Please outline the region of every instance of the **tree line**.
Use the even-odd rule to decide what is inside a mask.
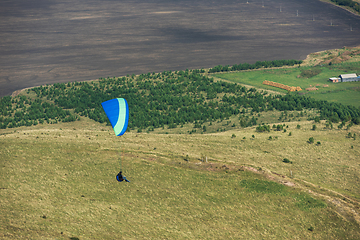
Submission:
[[[333,2],[337,4],[337,5],[350,7],[359,13],[360,13],[360,7],[359,3],[352,0],[330,0]]]
[[[212,68],[207,72],[211,73],[222,72],[234,71],[247,70],[263,68],[279,67],[286,66],[293,66],[297,64],[301,64],[303,60],[274,60],[272,61],[257,61],[256,63],[252,64],[244,63],[240,64],[236,64],[232,66],[227,66],[229,65],[223,66],[219,65]]]
[[[334,122],[351,121],[356,124],[360,124],[360,110],[356,107],[316,100],[309,97],[299,95],[295,93],[290,93],[286,95],[269,95],[265,92],[252,88],[248,89],[238,84],[219,81],[215,81],[211,78],[203,75],[197,70],[187,70],[182,71],[140,74],[139,76],[113,77],[102,78],[97,81],[87,82],[59,83],[52,85],[38,87],[27,90],[28,95],[13,97],[8,96],[0,99],[0,128],[9,128],[34,125],[41,123],[52,123],[74,121],[78,120],[81,116],[90,118],[98,122],[110,124],[100,103],[120,96],[128,100],[130,115],[128,130],[138,129],[138,131],[163,127],[174,128],[189,123],[193,123],[200,128],[204,122],[221,121],[235,115],[239,115],[239,122],[242,127],[257,125],[256,118],[250,118],[246,113],[257,113],[274,110],[285,111],[301,111],[305,109],[318,109],[320,113],[320,118]]]
[[[70,113],[70,111],[62,108],[52,103],[46,102],[39,98],[32,100],[28,97],[23,95],[18,97],[14,97],[6,96],[0,99],[0,129],[20,127],[21,126],[28,126],[40,124],[47,123],[70,122],[79,119],[78,117]]]

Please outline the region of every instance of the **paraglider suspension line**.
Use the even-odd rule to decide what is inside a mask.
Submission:
[[[119,147],[119,159],[120,171],[122,171],[122,163],[121,154],[121,150]]]

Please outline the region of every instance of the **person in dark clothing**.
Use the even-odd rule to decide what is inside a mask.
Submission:
[[[126,177],[122,175],[122,171],[120,171],[117,175],[116,177],[117,181],[121,182],[125,180],[126,182],[130,182],[130,181],[126,179]]]

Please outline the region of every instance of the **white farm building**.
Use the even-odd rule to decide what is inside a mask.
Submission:
[[[354,73],[350,73],[352,74],[342,74],[338,76],[340,77],[337,77],[329,78],[330,81],[335,82],[347,82],[360,81],[360,76],[358,76]]]

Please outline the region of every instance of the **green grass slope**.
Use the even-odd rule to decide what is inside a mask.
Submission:
[[[207,239],[360,239],[359,200],[360,145],[359,138],[347,138],[349,132],[360,137],[360,126],[353,126],[349,131],[324,129],[325,123],[318,123],[315,131],[310,130],[314,122],[288,122],[287,132],[256,133],[255,127],[208,134],[174,134],[170,128],[167,134],[130,132],[120,137],[115,136],[109,127],[82,117],[81,121],[0,130],[1,181],[0,192],[0,238],[5,239]],[[115,177],[119,168],[119,150],[121,150],[124,174],[132,182],[128,183],[118,183]],[[314,137],[315,143],[307,143],[309,137]],[[293,163],[282,162],[285,157]]]

